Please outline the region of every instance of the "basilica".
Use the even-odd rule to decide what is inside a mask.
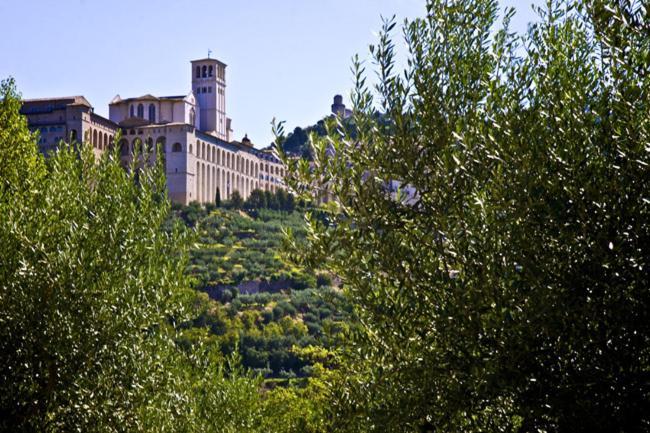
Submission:
[[[172,201],[185,204],[195,201],[202,203],[214,202],[218,193],[221,199],[228,199],[235,190],[246,200],[253,189],[273,191],[283,187],[284,165],[268,151],[256,149],[247,136],[238,141],[232,139],[231,121],[226,114],[226,64],[210,57],[191,61],[191,92],[185,95],[165,96],[144,95],[137,97],[122,98],[119,94],[110,102],[108,119],[94,113],[92,105],[82,96],[24,100],[21,111],[27,118],[31,130],[40,132],[39,149],[46,154],[54,150],[61,140],[82,140],[92,146],[97,157],[117,145],[123,162],[128,163],[134,153],[150,152],[154,159],[158,151],[163,153],[169,196]],[[117,144],[114,139],[119,130],[122,138]]]

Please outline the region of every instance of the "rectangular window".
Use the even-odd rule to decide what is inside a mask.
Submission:
[[[210,85],[208,88],[208,93],[212,93],[212,88]]]

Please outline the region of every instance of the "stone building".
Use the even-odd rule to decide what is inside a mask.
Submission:
[[[93,145],[94,153],[98,156],[112,145],[113,139],[119,128],[117,124],[94,113],[92,105],[82,96],[74,96],[70,97],[37,99],[24,100],[20,112],[27,117],[30,130],[40,132],[39,145],[41,151],[46,154],[56,149],[58,143],[62,140],[80,141],[83,137],[84,141]]]
[[[241,141],[232,140],[231,120],[226,116],[226,65],[215,59],[208,58],[191,61],[191,79],[192,91],[185,95],[159,97],[148,94],[139,97],[123,98],[118,95],[109,103],[109,120],[95,114],[92,107],[84,97],[56,98],[24,101],[22,111],[27,116],[30,128],[41,130],[40,148],[45,153],[54,149],[60,140],[81,139],[91,144],[98,156],[114,145],[118,146],[123,161],[128,164],[134,152],[149,152],[153,158],[164,157],[169,196],[172,201],[185,204],[195,201],[203,203],[214,202],[218,190],[222,199],[227,199],[237,190],[245,200],[253,189],[274,191],[283,187],[284,167],[270,152],[256,149],[246,135]],[[122,130],[122,139],[116,144],[113,139],[118,130]],[[157,155],[159,149],[164,155]]]

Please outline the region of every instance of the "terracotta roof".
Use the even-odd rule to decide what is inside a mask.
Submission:
[[[120,98],[118,101],[112,102],[108,105],[127,103],[134,101],[143,100],[182,100],[187,97],[187,95],[169,96],[165,96],[157,97],[150,94],[146,94],[138,97],[123,98],[125,99]]]
[[[201,59],[191,60],[191,63],[202,62],[208,61],[215,62],[224,66],[228,66],[225,63],[217,59],[213,58],[203,58]]]
[[[45,98],[40,98],[28,99],[22,100],[23,104],[40,103],[62,103],[68,105],[85,105],[89,107],[93,107],[89,102],[84,96],[78,95],[76,96],[57,97]]]

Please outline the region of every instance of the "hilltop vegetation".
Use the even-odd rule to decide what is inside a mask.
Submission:
[[[206,330],[225,356],[238,349],[243,365],[267,378],[284,379],[303,378],[311,376],[314,364],[303,355],[304,350],[333,349],[340,346],[345,334],[353,322],[351,308],[339,289],[331,287],[331,278],[324,272],[298,268],[283,259],[281,253],[285,230],[290,229],[300,238],[305,235],[303,213],[252,207],[253,199],[243,205],[250,210],[226,209],[232,206],[227,201],[224,208],[194,204],[186,207],[174,206],[173,217],[192,225],[197,231],[199,241],[191,248],[188,272],[193,278],[193,287],[202,293],[195,300],[199,313],[191,322],[193,328]]]

